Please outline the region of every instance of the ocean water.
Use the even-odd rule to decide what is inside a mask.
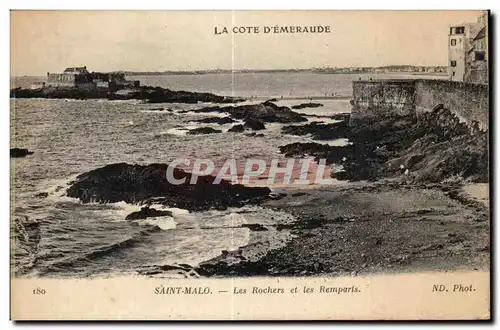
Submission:
[[[307,72],[294,73],[290,72],[280,72],[278,73],[252,73],[184,75],[160,75],[132,76],[127,79],[140,81],[142,85],[157,86],[174,90],[183,90],[197,92],[211,92],[219,95],[252,97],[261,99],[275,97],[292,98],[327,97],[352,97],[352,81],[362,79],[447,79],[447,76],[439,75],[399,73],[375,74],[322,74]],[[35,82],[46,82],[46,77],[31,77],[16,77],[11,79],[11,87],[28,87]]]
[[[168,163],[177,158],[208,158],[219,164],[230,157],[238,159],[257,158],[267,159],[284,157],[279,153],[278,146],[301,141],[310,141],[310,138],[282,135],[280,124],[270,124],[261,137],[249,137],[242,134],[225,133],[232,125],[217,125],[197,124],[191,120],[215,115],[211,114],[179,113],[185,110],[203,107],[208,104],[148,104],[138,101],[23,99],[11,99],[11,147],[27,148],[35,153],[29,157],[11,159],[13,224],[11,235],[16,238],[12,264],[17,276],[81,277],[110,276],[127,274],[135,275],[140,267],[180,263],[197,264],[220,254],[221,250],[233,250],[250,243],[256,236],[246,228],[234,228],[244,223],[270,224],[293,221],[290,215],[252,206],[237,209],[193,213],[186,210],[165,208],[173,211],[173,217],[161,217],[138,221],[125,221],[126,214],[139,210],[140,206],[122,202],[109,204],[82,204],[77,200],[66,196],[66,189],[78,174],[112,163],[123,162],[133,164]],[[273,77],[267,73],[229,81],[227,75],[170,76],[164,77],[151,76],[140,78],[143,83],[162,86],[177,90],[208,91],[224,95],[234,95],[266,97],[281,95],[287,90],[293,91],[293,96],[321,96],[322,91],[316,90],[330,79],[331,89],[343,96],[348,96],[351,82],[356,76],[339,78],[334,75],[318,75],[290,74]],[[326,115],[350,111],[349,99],[330,99],[318,101],[325,105],[321,108],[297,110],[304,113]],[[191,136],[185,134],[187,128],[210,126],[224,130],[221,134]],[[279,104],[292,105],[303,101],[284,98]],[[26,85],[37,79],[22,77],[14,80]],[[327,143],[340,144],[349,142],[341,140]],[[172,112],[157,110],[168,107]],[[269,236],[278,234],[270,229]],[[318,122],[323,118],[310,118]],[[152,225],[157,226],[160,230],[153,230]],[[250,79],[243,83],[240,79]]]

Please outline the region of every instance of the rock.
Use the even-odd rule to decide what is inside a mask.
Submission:
[[[335,114],[329,117],[332,119],[339,120],[341,120],[347,123],[349,122],[350,116],[352,114],[348,113],[337,113],[339,114]]]
[[[172,217],[172,212],[168,211],[160,211],[153,208],[148,207],[150,206],[145,206],[140,209],[140,211],[135,212],[131,213],[126,216],[125,220],[134,220],[145,219],[150,217],[154,217],[167,216]]]
[[[282,153],[287,157],[304,157],[313,156],[317,162],[320,159],[325,159],[327,165],[334,163],[340,163],[343,158],[349,156],[352,152],[352,145],[344,146],[330,146],[325,144],[315,143],[302,143],[298,142],[279,147],[280,152]]]
[[[351,126],[347,137],[353,144],[352,152],[344,163],[344,169],[352,180],[375,180],[379,178],[397,176],[408,169],[409,179],[415,182],[440,182],[444,180],[460,177],[475,182],[488,182],[488,132],[480,132],[471,135],[466,125],[460,122],[457,116],[450,111],[441,106],[437,106],[432,112],[423,113],[417,117],[410,116],[406,117],[391,116],[381,117],[374,119],[356,120],[355,125]]]
[[[186,179],[182,184],[173,184],[167,180],[166,173],[169,168],[167,164],[133,165],[122,163],[117,163],[104,166],[79,175],[67,190],[67,196],[80,199],[84,203],[94,202],[105,203],[112,203],[122,201],[132,204],[154,200],[154,203],[196,211],[202,211],[212,209],[223,209],[229,207],[240,207],[249,203],[256,203],[269,198],[270,189],[265,187],[248,187],[238,184],[233,185],[228,180],[222,180],[220,184],[212,184],[216,176],[199,176],[195,184],[190,184],[192,174],[175,167],[172,172],[173,177],[179,180]]]
[[[324,124],[316,122],[312,122],[301,126],[297,125],[284,126],[281,131],[285,134],[296,135],[310,135],[313,140],[330,140],[342,138],[347,138],[349,133],[349,126],[347,122],[341,122],[329,124]]]
[[[323,105],[323,104],[310,102],[311,103],[302,103],[298,105],[295,105],[290,108],[294,109],[313,108],[322,107]]]
[[[49,193],[45,192],[42,192],[35,195],[37,198],[45,198],[49,196]]]
[[[193,268],[192,266],[185,264],[180,264],[178,265],[164,265],[160,266],[160,269],[163,271],[179,270],[188,271],[192,270]]]
[[[262,137],[265,135],[261,133],[257,133],[253,132],[251,133],[245,134],[246,136],[253,137]]]
[[[235,125],[228,130],[228,132],[244,132],[245,130],[244,126],[242,124],[239,124]]]
[[[241,227],[247,228],[251,230],[252,231],[268,231],[268,229],[262,225],[260,224],[242,224]]]
[[[232,118],[242,120],[251,119],[258,120],[264,123],[267,122],[290,123],[304,122],[308,120],[302,115],[293,111],[287,107],[280,107],[269,101],[267,101],[260,104],[255,104],[235,106],[223,107],[216,106],[193,110],[192,111],[196,113],[228,113]]]
[[[11,148],[10,151],[10,157],[16,158],[23,157],[33,154],[33,152],[23,148]]]
[[[331,177],[336,179],[340,181],[345,181],[349,180],[350,176],[349,175],[346,171],[339,171],[331,174]]]
[[[440,104],[436,105],[433,109],[433,111],[438,111],[444,109],[444,105],[443,104]]]
[[[17,98],[45,98],[68,99],[109,99],[113,100],[134,99],[146,100],[150,103],[196,103],[201,102],[224,103],[235,103],[244,101],[244,99],[233,97],[221,96],[209,93],[199,93],[183,91],[173,91],[159,87],[144,86],[136,87],[126,90],[111,92],[107,89],[98,89],[86,90],[75,88],[67,88],[61,89],[49,86],[36,90],[19,88],[11,89],[10,93],[10,97]]]
[[[249,118],[245,120],[244,127],[245,128],[253,130],[261,130],[265,129],[265,126],[263,122],[261,121]]]
[[[243,99],[220,96],[210,93],[198,93],[183,91],[173,91],[159,87],[153,87],[145,86],[139,88],[132,98],[142,98],[147,99],[149,103],[196,103],[201,102],[224,103],[233,103],[241,101]],[[116,97],[116,94],[112,95]]]
[[[192,120],[195,122],[208,124],[213,123],[222,125],[225,124],[233,123],[236,121],[229,117],[209,117],[207,118],[200,119],[196,120]]]
[[[220,133],[223,131],[215,129],[214,129],[210,127],[199,127],[201,128],[196,128],[188,131],[186,134],[191,135],[212,134],[215,133]]]
[[[269,194],[269,198],[275,200],[281,199],[287,196],[287,194],[285,193],[272,192]]]

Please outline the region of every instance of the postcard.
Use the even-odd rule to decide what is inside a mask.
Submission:
[[[489,60],[489,11],[70,11],[12,10],[11,15],[10,137],[11,195],[11,320],[490,320],[490,249]]]

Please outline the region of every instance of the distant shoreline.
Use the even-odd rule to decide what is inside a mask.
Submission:
[[[307,73],[331,75],[356,74],[374,74],[372,75],[384,74],[418,75],[441,76],[447,76],[447,73],[439,72],[424,72],[406,71],[384,72],[373,72],[369,71],[353,72],[332,72],[308,70],[255,70],[251,71],[234,71],[235,74],[249,74],[272,73]],[[180,71],[156,72],[134,72],[120,71],[127,76],[183,76],[190,76],[214,74],[229,74],[233,73],[230,69],[226,71],[192,71],[188,72]],[[10,76],[11,79],[24,78],[47,78],[43,75],[19,75],[15,76]]]
[[[352,99],[352,96],[341,95],[335,96],[324,96],[320,95],[312,96],[289,96],[281,98],[282,97],[273,97],[273,94],[268,96],[247,97],[248,102],[249,101],[258,100],[263,100],[276,99],[276,102],[280,101],[293,100],[348,100]]]
[[[222,70],[220,71],[195,71],[185,72],[181,71],[157,72],[130,72],[122,71],[127,76],[154,76],[189,75],[196,75],[219,74],[250,74],[273,73],[301,73],[324,74],[328,74],[332,75],[339,74],[386,74],[419,75],[425,75],[446,76],[448,73],[438,72],[428,72],[406,71],[394,71],[384,72],[364,71],[342,72],[317,71],[315,70],[260,70],[240,71]]]

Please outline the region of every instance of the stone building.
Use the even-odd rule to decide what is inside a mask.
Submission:
[[[85,66],[81,67],[74,67],[66,68],[63,73],[47,73],[47,86],[59,88],[75,88],[85,90],[106,89],[110,91],[114,91],[125,88],[130,88],[139,87],[140,85],[139,81],[131,81],[127,80],[124,73],[115,72],[111,73],[89,72]]]
[[[484,83],[488,83],[488,59],[487,61],[488,45],[487,33],[488,27],[488,12],[483,12],[476,22],[450,26],[448,38],[448,71],[449,79],[453,81]]]
[[[477,28],[476,23],[466,23],[458,25],[450,26],[448,38],[448,74],[451,81],[464,81],[465,77],[467,58],[467,53],[470,48],[471,41],[477,32]]]
[[[464,80],[467,82],[487,84],[489,75],[488,64],[488,13],[486,12],[478,18],[478,25],[480,29],[474,38],[472,39],[471,46],[468,51],[467,56],[466,70]]]
[[[90,74],[87,70],[86,66],[82,67],[74,67],[66,68],[63,73],[47,73],[47,86],[55,87],[68,88],[80,88],[84,89],[93,88],[94,86],[93,82],[90,76]]]

